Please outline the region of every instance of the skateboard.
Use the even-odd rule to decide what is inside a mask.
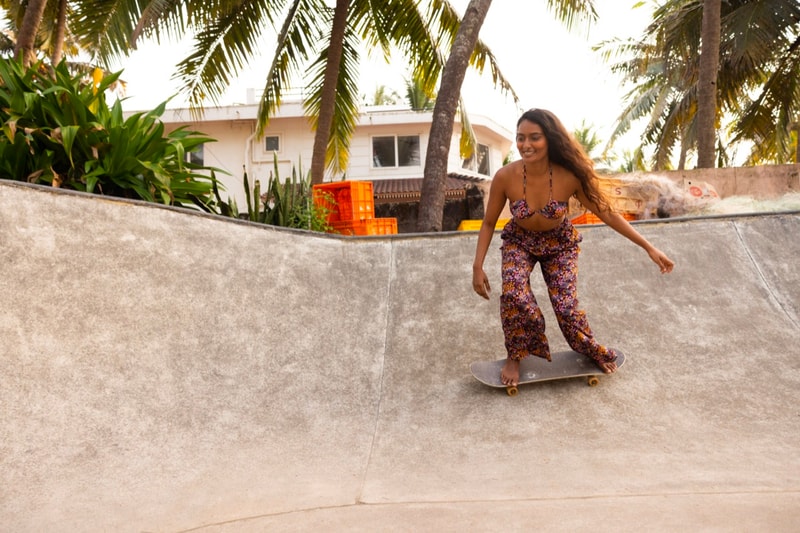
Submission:
[[[517,386],[508,386],[503,384],[500,379],[500,372],[507,359],[502,359],[494,361],[477,361],[472,363],[470,367],[473,376],[482,383],[491,387],[500,388],[505,388],[509,396],[515,396],[518,392],[518,386],[530,383],[578,377],[587,377],[588,386],[596,386],[599,382],[599,376],[607,375],[588,357],[573,351],[564,351],[551,354],[552,362],[533,356],[523,359],[520,365],[520,376]],[[620,350],[615,350],[618,356],[616,362],[619,370],[625,362],[625,356]]]

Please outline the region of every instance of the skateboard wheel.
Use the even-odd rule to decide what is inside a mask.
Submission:
[[[599,384],[599,380],[597,377],[593,376],[592,376],[588,378],[588,385],[592,387],[593,387]]]
[[[507,394],[510,396],[516,396],[518,392],[518,388],[513,386],[511,387],[507,387]]]

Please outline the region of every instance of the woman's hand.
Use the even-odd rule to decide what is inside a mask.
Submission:
[[[660,270],[663,275],[672,271],[674,266],[674,262],[667,257],[663,252],[656,248],[651,248],[648,252],[651,259],[658,265]]]
[[[472,283],[474,291],[479,295],[488,300],[489,299],[491,290],[488,278],[482,268],[478,267],[473,269],[473,279]]]

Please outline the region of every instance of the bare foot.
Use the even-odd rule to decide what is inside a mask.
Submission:
[[[519,370],[520,362],[516,360],[508,358],[501,371],[501,382],[507,386],[517,386],[519,378]]]
[[[614,373],[617,369],[617,365],[615,361],[611,361],[603,363],[597,362],[596,363],[599,367],[604,373],[609,374]]]

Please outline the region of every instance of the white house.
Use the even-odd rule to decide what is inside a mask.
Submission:
[[[217,140],[206,144],[195,154],[204,164],[225,170],[229,175],[218,176],[225,189],[221,194],[223,199],[234,198],[239,206],[246,205],[243,184],[243,172],[247,172],[251,184],[257,179],[265,184],[274,172],[274,154],[277,154],[280,178],[291,177],[293,169],[304,174],[310,169],[314,135],[300,100],[284,102],[270,122],[264,138],[256,139],[257,106],[251,92],[247,104],[207,108],[198,119],[187,109],[167,109],[161,118],[168,131],[186,125]],[[363,108],[351,141],[349,166],[343,176],[326,175],[326,181],[345,179],[372,181],[377,195],[381,190],[396,189],[399,182],[406,182],[400,189],[408,192],[409,184],[422,178],[424,161],[433,112],[418,112],[401,106],[374,106]],[[448,174],[473,181],[489,179],[500,166],[511,149],[515,136],[508,126],[498,124],[490,117],[472,114],[470,118],[478,144],[475,157],[463,162],[459,155],[460,122],[456,120],[449,153]]]

